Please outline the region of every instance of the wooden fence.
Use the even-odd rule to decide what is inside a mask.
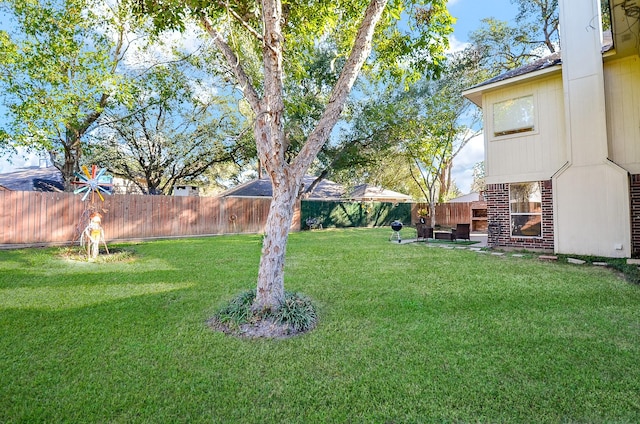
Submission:
[[[107,241],[116,241],[237,233],[258,233],[263,231],[271,200],[270,198],[230,198],[123,195],[105,196],[105,202],[98,201],[92,205],[88,202],[82,202],[81,197],[70,193],[59,193],[0,191],[0,243],[3,247],[39,245],[65,244],[77,240],[88,223],[88,218],[92,207],[103,215],[102,223]],[[293,231],[300,228],[300,208],[298,203],[292,226]]]
[[[472,231],[482,232],[486,232],[486,202],[482,201],[468,202],[448,203],[436,205],[435,210],[435,219],[436,225],[444,227],[454,227],[460,223],[466,223],[471,224]],[[412,216],[414,222],[417,222],[417,210],[422,209],[428,209],[428,205],[421,203],[414,205]]]
[[[271,200],[263,197],[237,198],[121,195],[105,196],[105,201],[92,204],[81,201],[81,196],[67,193],[0,191],[0,248],[41,245],[61,245],[76,242],[88,223],[90,211],[96,210],[103,215],[102,224],[107,242],[147,239],[242,233],[259,233],[263,231]],[[473,231],[486,231],[486,205],[482,202],[445,204],[436,206],[436,224],[445,227],[452,227],[459,223],[471,223]],[[306,217],[302,216],[300,203],[297,203],[291,230],[297,231]],[[411,204],[412,225],[417,221],[417,210],[424,208],[425,204]],[[475,216],[476,208],[485,207],[485,218]],[[476,224],[485,224],[483,228]]]

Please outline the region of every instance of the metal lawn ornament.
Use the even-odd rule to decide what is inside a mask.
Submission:
[[[81,201],[85,201],[90,193],[92,204],[96,193],[103,202],[105,200],[101,193],[111,194],[107,187],[112,187],[112,184],[100,180],[106,179],[106,168],[99,168],[95,165],[92,165],[90,173],[88,168],[83,165],[82,168],[83,173],[75,173],[75,175],[79,180],[72,183],[79,185],[80,187],[74,190],[75,195],[86,191]]]

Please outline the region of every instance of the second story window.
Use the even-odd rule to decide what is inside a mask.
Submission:
[[[535,118],[534,95],[530,95],[498,102],[493,104],[493,136],[497,137],[528,132],[535,131]]]

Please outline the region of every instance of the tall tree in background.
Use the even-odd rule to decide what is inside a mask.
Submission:
[[[534,60],[559,51],[561,44],[559,37],[559,17],[558,0],[511,0],[512,4],[517,5],[518,12],[515,18],[516,25],[511,25],[507,22],[498,20],[494,18],[484,18],[480,27],[469,35],[476,55],[480,57],[483,68],[491,70],[494,75],[516,68]],[[604,29],[610,29],[610,14],[608,1],[600,1]]]
[[[480,113],[461,94],[463,90],[487,78],[488,74],[478,67],[477,56],[467,51],[449,54],[443,65],[443,69],[439,78],[425,78],[415,83],[408,90],[398,89],[372,96],[361,106],[352,121],[349,130],[343,134],[341,146],[361,146],[361,150],[345,155],[353,161],[347,171],[351,178],[359,179],[363,182],[383,183],[387,187],[411,193],[417,198],[424,198],[432,207],[458,192],[451,177],[451,171],[454,159],[475,134],[480,121]],[[353,160],[363,153],[363,161],[359,163]]]
[[[486,187],[485,178],[485,173],[484,160],[475,164],[473,168],[473,178],[471,186],[471,190],[479,193],[485,191]]]
[[[320,167],[320,176],[330,175],[348,189],[360,184],[367,183],[404,192],[408,191],[402,186],[408,175],[403,171],[404,163],[397,167],[395,162],[398,158],[394,150],[399,144],[398,140],[402,129],[402,118],[389,91],[370,88],[362,99],[351,103],[346,119],[346,124],[341,130],[335,141],[328,145],[320,152],[316,166]]]
[[[532,61],[558,51],[559,45],[558,18],[558,9],[557,0],[510,0],[519,7],[516,18],[516,25],[490,17],[481,20],[481,26],[470,34],[473,54],[478,57],[481,67],[490,71],[493,76],[521,66]]]
[[[423,193],[429,204],[430,215],[432,220],[431,225],[435,226],[435,205],[444,201],[446,195],[452,187],[450,171],[454,158],[466,144],[473,134],[469,131],[469,127],[463,123],[463,117],[469,108],[468,102],[462,98],[460,89],[452,87],[450,83],[457,80],[446,77],[436,81],[424,81],[423,86],[417,86],[419,102],[411,102],[409,109],[415,108],[414,118],[410,120],[408,137],[403,140],[402,147],[410,168],[412,177]]]
[[[535,51],[542,43],[550,54],[557,51],[559,47],[559,29],[558,31],[559,19],[558,0],[511,0],[512,4],[517,4],[518,8],[518,13],[516,17],[516,22],[524,27],[533,29],[533,32],[525,35],[521,42],[530,45]]]
[[[446,9],[444,0],[434,0],[425,3],[381,0],[355,0],[339,3],[330,1],[282,3],[278,0],[266,0],[236,4],[198,1],[166,1],[144,0],[139,3],[141,11],[152,15],[160,27],[182,26],[185,14],[197,17],[225,58],[255,116],[254,131],[259,160],[272,182],[273,196],[266,225],[258,276],[256,299],[253,306],[255,310],[276,310],[284,299],[284,265],[287,241],[295,204],[303,177],[324,145],[340,116],[353,84],[370,55],[376,38],[374,70],[380,74],[398,77],[413,69],[413,79],[422,71],[437,70],[446,42],[444,35],[451,31],[451,18]],[[325,39],[335,40],[335,57],[345,59],[322,113],[295,156],[287,156],[288,141],[285,135],[286,112],[283,87],[286,78],[304,78],[308,70],[298,67],[305,55],[311,54],[319,41]],[[245,50],[260,51],[262,59],[261,80],[247,71],[247,65],[243,60]],[[240,45],[236,43],[238,33],[251,34],[254,43]],[[403,16],[408,30],[403,32],[397,24]]]
[[[7,126],[0,131],[2,148],[21,146],[34,150],[50,152],[53,162],[62,172],[67,190],[82,157],[87,133],[95,126],[99,117],[112,101],[126,97],[126,80],[118,71],[129,43],[126,36],[140,24],[124,9],[117,4],[107,8],[104,3],[90,0],[46,1],[7,0],[2,3],[2,9],[10,23],[6,30],[0,31],[0,88],[3,102],[10,119]]]
[[[492,75],[497,75],[523,65],[547,54],[529,42],[529,34],[534,31],[530,24],[524,24],[512,27],[508,22],[498,20],[494,18],[486,18],[481,20],[481,26],[470,35],[474,55],[478,57],[482,68],[490,71]]]
[[[155,67],[134,83],[132,89],[132,101],[127,107],[123,106],[113,112],[105,113],[92,158],[96,163],[109,168],[110,172],[131,181],[145,194],[171,194],[176,184],[194,182],[214,164],[246,161],[246,155],[253,156],[251,148],[245,149],[241,142],[242,120],[237,110],[230,108],[238,99],[214,93],[217,87],[189,76],[186,63],[179,62]]]

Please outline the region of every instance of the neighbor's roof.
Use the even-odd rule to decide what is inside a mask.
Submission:
[[[223,197],[272,197],[272,186],[269,178],[261,178],[240,185],[224,192],[219,196]],[[344,191],[342,186],[332,181],[323,179],[318,184],[308,196],[309,199],[337,199],[343,197]],[[303,183],[305,187],[310,186],[317,177],[312,176],[304,176]]]
[[[367,184],[361,184],[363,185],[356,186],[348,197],[353,200],[363,201],[367,200],[386,201],[406,202],[412,200],[411,196],[390,190],[384,189],[382,187],[374,186]]]
[[[467,194],[466,194],[449,200],[447,203],[461,203],[474,202],[482,200],[480,193],[476,192],[472,192]]]
[[[13,172],[0,174],[0,185],[12,191],[64,191],[64,185],[61,173],[56,167],[42,167],[34,166],[32,167],[25,167]]]

